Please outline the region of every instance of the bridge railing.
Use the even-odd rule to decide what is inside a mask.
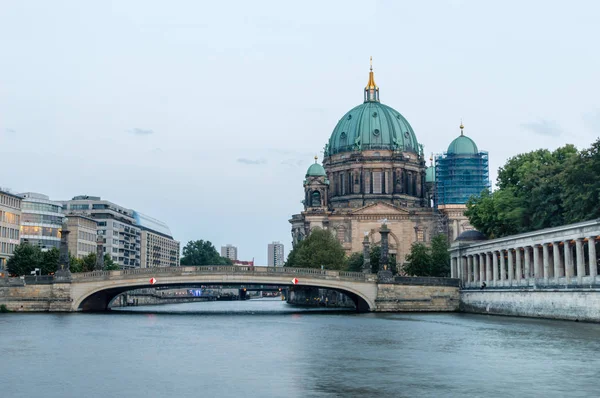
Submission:
[[[118,279],[129,276],[138,276],[145,275],[149,276],[166,275],[191,275],[214,274],[255,274],[278,275],[301,276],[307,276],[327,278],[340,278],[361,281],[372,280],[373,275],[365,274],[358,272],[354,272],[327,270],[312,268],[274,267],[252,266],[207,265],[201,266],[165,267],[144,268],[113,271],[96,271],[71,274],[74,281],[100,278],[105,279]]]

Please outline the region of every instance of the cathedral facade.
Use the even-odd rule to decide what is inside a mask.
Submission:
[[[316,228],[329,230],[336,236],[348,254],[361,251],[363,239],[366,234],[373,245],[379,244],[380,236],[378,230],[385,218],[390,231],[390,254],[402,263],[413,242],[417,241],[428,242],[436,232],[445,232],[447,224],[427,199],[426,166],[422,147],[408,121],[397,111],[381,103],[378,90],[371,67],[368,83],[364,90],[364,102],[345,113],[334,129],[324,151],[323,166],[315,161],[307,171],[304,183],[304,210],[299,214],[293,215],[291,220],[293,243],[299,242]]]

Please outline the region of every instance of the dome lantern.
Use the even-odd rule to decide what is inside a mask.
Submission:
[[[374,74],[372,64],[372,55],[370,58],[370,67],[369,80],[367,85],[364,91],[364,102],[379,102],[379,89],[374,80]]]

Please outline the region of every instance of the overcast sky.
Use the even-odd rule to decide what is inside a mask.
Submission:
[[[291,249],[290,216],[302,210],[303,177],[315,154],[319,156],[335,125],[346,111],[362,102],[371,54],[381,101],[405,115],[428,154],[443,152],[459,132],[460,119],[464,118],[465,133],[490,155],[491,180],[496,179],[496,170],[511,156],[538,148],[555,148],[569,142],[584,148],[600,135],[600,54],[598,50],[600,3],[593,1],[299,1],[294,3],[281,1],[44,1],[3,0],[0,9],[0,185],[16,192],[31,191],[47,194],[53,199],[67,199],[79,194],[96,195],[167,222],[177,240],[208,239],[217,247],[229,243],[238,246],[239,258],[267,264],[267,243],[278,239]]]

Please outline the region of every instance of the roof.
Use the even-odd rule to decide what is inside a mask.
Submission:
[[[452,141],[447,150],[447,154],[464,155],[474,155],[479,153],[478,149],[474,141],[468,137],[462,134]]]
[[[468,230],[463,232],[455,239],[458,241],[478,241],[487,240],[487,237],[482,233],[476,230]]]

